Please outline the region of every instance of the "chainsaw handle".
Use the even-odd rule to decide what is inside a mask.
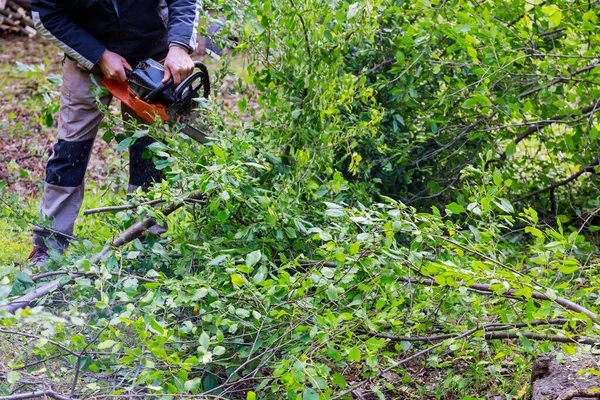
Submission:
[[[166,83],[162,84],[152,91],[142,99],[144,101],[148,103],[150,103],[164,92],[170,87],[174,84],[174,80],[172,76]]]
[[[187,88],[191,91],[197,91],[197,87],[194,89],[193,84],[199,77],[201,81],[201,86],[203,86],[203,97],[208,99],[210,92],[210,84],[208,72],[207,67],[203,63],[196,61],[194,64],[195,68],[199,69],[199,71],[192,74],[181,83],[177,87],[174,94],[176,101],[181,101]]]

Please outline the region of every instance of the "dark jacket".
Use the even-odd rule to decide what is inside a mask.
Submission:
[[[192,51],[196,46],[196,33],[200,0],[31,0],[33,17],[37,30],[60,47],[67,55],[75,60],[84,68],[91,69],[99,60],[106,49],[117,53],[125,58],[134,67],[140,61],[149,57],[159,60],[165,57],[169,46],[176,45]]]

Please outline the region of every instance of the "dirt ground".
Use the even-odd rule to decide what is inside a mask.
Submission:
[[[43,184],[45,165],[57,133],[57,121],[55,111],[52,106],[56,107],[59,85],[49,82],[60,75],[63,56],[58,48],[40,37],[32,39],[21,36],[5,36],[0,39],[0,181],[7,181],[9,191],[17,194],[22,197],[37,197]],[[96,140],[86,179],[101,181],[108,173],[105,168],[107,158],[116,156],[109,145],[102,140]],[[46,120],[46,114],[52,115],[54,120]]]

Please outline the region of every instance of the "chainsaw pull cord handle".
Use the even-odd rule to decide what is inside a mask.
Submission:
[[[203,63],[197,61],[193,63],[195,67],[201,71],[192,74],[181,83],[177,87],[174,94],[176,101],[181,101],[184,93],[187,88],[191,91],[197,92],[200,86],[204,87],[203,88],[203,97],[208,99],[210,92],[210,85],[209,76],[207,68]],[[193,83],[200,77],[201,83],[198,87],[194,88]]]
[[[170,87],[174,84],[174,80],[172,76],[166,83],[162,84],[152,91],[141,100],[144,101],[148,103],[150,103],[164,92]]]

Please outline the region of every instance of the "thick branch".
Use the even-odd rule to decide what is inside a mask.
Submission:
[[[600,399],[600,393],[596,391],[597,392],[591,392],[584,389],[574,389],[559,395],[555,400],[572,400],[578,398],[589,398]]]
[[[76,400],[75,398],[60,394],[51,390],[46,390],[44,391],[37,391],[24,393],[16,394],[5,396],[0,396],[0,400],[20,400],[40,398],[51,398],[57,400]]]
[[[599,165],[600,161],[600,158],[596,158],[594,161],[584,166],[582,169],[563,180],[556,182],[554,182],[550,185],[544,188],[540,189],[518,198],[511,201],[514,203],[520,202],[524,200],[539,194],[556,188],[562,186],[566,185],[571,182],[577,179],[582,175],[587,172],[593,171],[595,167]]]
[[[568,310],[586,315],[593,321],[595,322],[598,316],[595,313],[584,307],[571,301],[559,296],[553,299],[541,292],[534,291],[530,294],[532,298],[539,300],[553,301]],[[491,285],[487,284],[473,284],[469,285],[466,285],[467,288],[476,290],[481,292],[485,292],[492,295],[496,295],[505,297],[508,296],[514,296],[517,291],[516,289],[510,289],[501,294],[496,294]],[[422,280],[410,277],[402,276],[397,278],[403,282],[432,286],[440,286],[438,283],[431,279],[422,279]]]
[[[136,223],[123,232],[113,242],[108,244],[99,252],[91,256],[89,260],[93,263],[97,262],[109,252],[113,247],[120,247],[142,236],[148,229],[156,224],[155,218],[147,218],[142,221]],[[40,298],[57,289],[61,288],[71,281],[63,281],[61,284],[61,279],[59,278],[45,284],[39,288],[25,295],[20,297],[1,307],[0,309],[13,313],[20,308],[26,307]],[[170,204],[160,210],[163,215],[167,216],[179,209],[186,201],[193,200],[199,200],[205,196],[202,192],[197,192],[185,200],[180,202]]]

